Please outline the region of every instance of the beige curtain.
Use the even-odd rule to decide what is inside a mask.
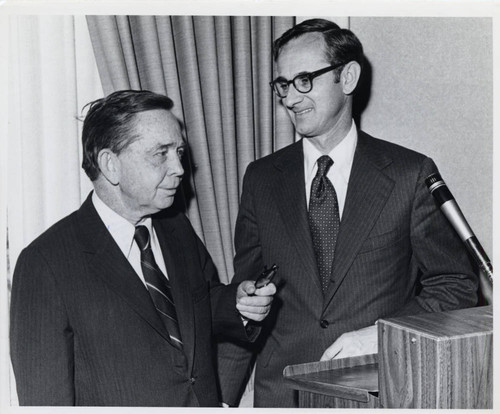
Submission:
[[[180,205],[186,212],[199,236],[205,243],[218,269],[221,280],[228,282],[233,276],[233,236],[243,176],[248,163],[294,142],[293,128],[282,108],[275,103],[268,84],[273,75],[271,48],[273,40],[294,24],[294,17],[166,16],[88,16],[87,21],[105,95],[120,89],[144,89],[169,95],[175,103],[174,112],[184,125],[186,138],[190,148],[189,163],[185,177]]]
[[[13,270],[20,252],[35,238],[57,221],[78,208],[92,187],[81,168],[80,123],[77,118],[84,103],[103,95],[84,16],[38,16],[12,15],[2,19],[4,35],[0,41],[0,49],[7,51],[4,63],[7,68],[7,84],[3,91],[7,96],[8,104],[6,112],[2,113],[2,140],[7,150],[2,167],[6,186],[6,226],[8,230],[8,238],[3,245],[7,247],[6,264],[1,268],[6,270],[8,292],[0,301],[7,309]],[[0,369],[3,383],[10,385],[10,401],[12,405],[17,405],[14,375]],[[3,339],[8,337],[8,312],[1,312],[1,331]]]

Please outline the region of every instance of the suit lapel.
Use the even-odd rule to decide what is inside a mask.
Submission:
[[[284,152],[282,156],[275,161],[274,165],[281,172],[276,177],[275,193],[276,197],[275,200],[283,220],[290,240],[295,247],[297,255],[302,258],[302,262],[304,266],[303,270],[306,275],[311,278],[321,293],[321,288],[318,270],[309,227],[305,193],[305,186],[303,152],[302,142],[300,141],[289,147],[288,151]]]
[[[194,359],[195,329],[193,306],[190,291],[191,291],[188,278],[186,260],[180,237],[174,226],[169,225],[167,221],[163,220],[160,224],[159,220],[153,219],[153,224],[160,243],[172,290],[181,335],[183,343],[184,351],[188,361],[188,372],[191,372]]]
[[[336,246],[335,258],[333,263],[332,276],[335,282],[329,286],[324,303],[324,311],[329,304],[347,273],[364,241],[368,236],[388,199],[393,189],[394,184],[393,180],[384,174],[381,170],[393,161],[383,153],[379,153],[375,147],[370,144],[370,138],[359,130],[358,135],[358,143],[353,162],[339,234]]]
[[[164,338],[169,340],[166,330],[155,309],[148,292],[131,266],[111,236],[97,213],[89,196],[77,213],[78,223],[80,230],[80,239],[88,256],[88,263],[93,272],[99,277],[116,293],[144,320]]]

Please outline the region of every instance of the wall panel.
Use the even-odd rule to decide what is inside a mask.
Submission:
[[[366,82],[361,85],[364,98],[359,101],[365,107],[361,114],[361,128],[370,134],[422,152],[434,159],[444,179],[490,258],[492,254],[492,201],[493,99],[492,20],[488,18],[444,18],[400,17],[396,18],[350,17],[350,28],[359,38],[363,44],[368,61]]]

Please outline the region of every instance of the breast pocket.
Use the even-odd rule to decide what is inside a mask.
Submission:
[[[401,238],[401,234],[398,228],[390,231],[370,237],[364,242],[359,251],[359,255],[360,254],[377,250],[385,248],[393,245],[397,243]]]

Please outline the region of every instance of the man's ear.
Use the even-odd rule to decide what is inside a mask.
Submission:
[[[102,174],[112,185],[116,185],[119,183],[120,171],[120,161],[115,153],[109,149],[105,148],[100,151],[98,155],[98,162],[99,168]]]
[[[358,83],[361,73],[361,68],[358,62],[354,61],[347,63],[341,73],[341,80],[343,91],[347,96],[353,93]]]

